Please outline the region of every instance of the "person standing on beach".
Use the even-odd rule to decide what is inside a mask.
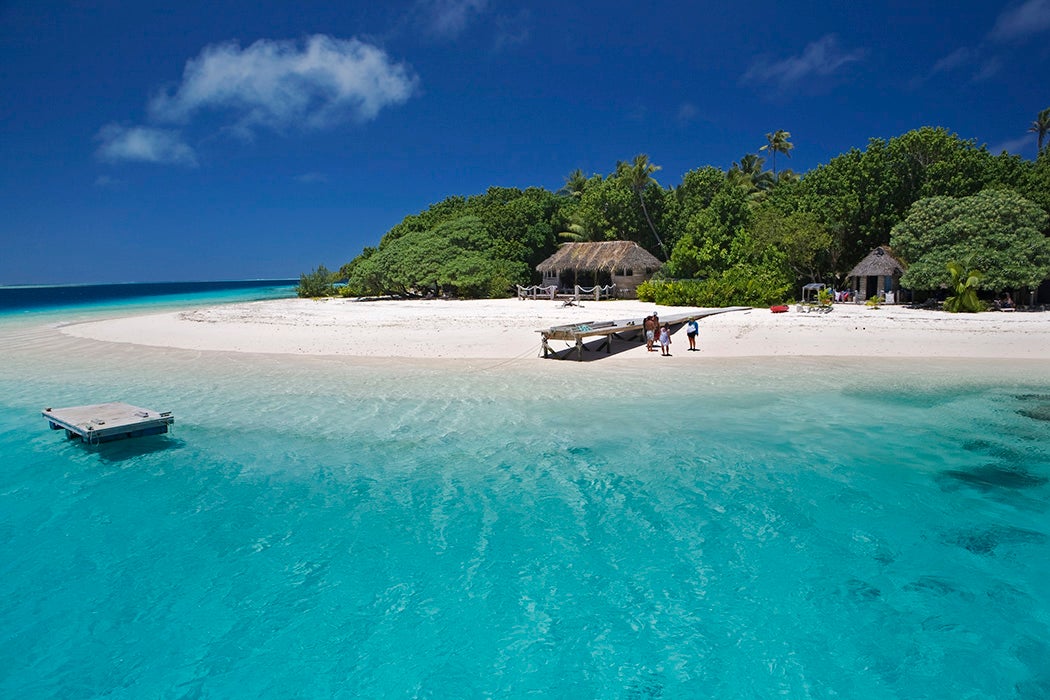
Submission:
[[[698,323],[696,319],[691,319],[687,325],[687,336],[689,344],[688,351],[696,351],[696,338],[698,334]]]
[[[646,316],[643,322],[647,351],[652,352],[656,336],[657,327],[654,314],[654,316]]]
[[[660,330],[659,340],[661,347],[662,356],[671,356],[670,349],[671,340],[669,326],[665,323]]]

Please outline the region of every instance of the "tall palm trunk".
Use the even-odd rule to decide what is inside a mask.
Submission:
[[[662,240],[658,234],[652,221],[648,213],[644,200],[643,191],[638,191],[638,194],[643,214],[648,224],[664,255],[665,260],[669,258],[666,248]]]

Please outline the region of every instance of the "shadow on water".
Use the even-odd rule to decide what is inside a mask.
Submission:
[[[1050,403],[1045,403],[1029,408],[1019,409],[1018,414],[1034,420],[1050,422]]]
[[[1023,459],[1024,455],[1015,449],[983,439],[975,439],[963,443],[962,448],[968,452],[981,453],[1000,460],[1008,462],[1017,462]]]
[[[90,446],[84,444],[84,449],[96,454],[101,461],[108,463],[117,463],[154,454],[181,449],[186,445],[185,441],[168,436],[161,435],[114,441]]]
[[[937,479],[946,490],[961,485],[969,486],[985,492],[1001,489],[1019,490],[1038,487],[1047,483],[1048,478],[1030,473],[1024,469],[993,464],[988,464],[970,469],[960,470],[945,470],[938,475]]]
[[[982,555],[993,555],[998,547],[1005,545],[1030,544],[1042,544],[1047,540],[1047,536],[1040,532],[1009,526],[993,526],[993,527],[954,531],[947,534],[944,539],[946,543],[962,547],[975,554]]]

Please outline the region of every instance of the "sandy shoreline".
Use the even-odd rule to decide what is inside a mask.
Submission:
[[[387,358],[538,359],[540,344],[539,330],[554,325],[629,318],[657,311],[663,316],[694,311],[695,307],[663,307],[636,301],[591,302],[579,307],[564,307],[558,302],[509,299],[461,301],[438,300],[359,302],[341,299],[312,300],[289,299],[226,305],[73,324],[59,329],[67,335],[107,342],[207,351]],[[891,306],[871,310],[863,305],[839,304],[829,314],[771,313],[767,308],[718,314],[700,321],[699,353],[688,353],[684,330],[673,335],[671,362],[702,357],[784,357],[1050,359],[1050,313],[1008,313],[956,314]],[[647,353],[639,346],[602,359],[601,364],[631,361]]]

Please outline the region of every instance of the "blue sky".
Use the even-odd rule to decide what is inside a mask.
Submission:
[[[640,152],[662,167],[656,179],[674,186],[688,170],[710,164],[723,168],[764,144],[764,133],[785,128],[796,145],[789,166],[802,172],[874,137],[888,138],[924,125],[942,126],[985,145],[1034,159],[1036,136],[1026,131],[1039,110],[1050,106],[1050,0],[755,4],[603,1],[510,3],[503,0],[412,0],[405,2],[62,2],[0,0],[0,284],[237,279],[295,277],[321,263],[336,269],[402,219],[448,196],[478,194],[490,186],[559,188],[572,169],[605,174]]]

